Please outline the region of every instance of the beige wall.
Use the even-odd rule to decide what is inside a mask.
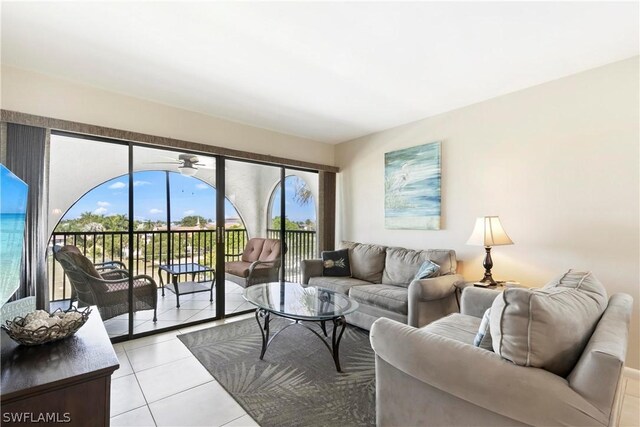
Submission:
[[[307,139],[245,125],[100,89],[12,67],[2,66],[0,104],[3,109],[138,132],[263,154],[330,165],[334,165],[334,146]]]
[[[609,293],[626,292],[634,296],[634,315],[627,365],[639,368],[639,230],[639,61],[636,57],[440,115],[338,145],[335,158],[342,171],[339,177],[338,238],[414,248],[454,248],[463,262],[462,274],[469,280],[481,279],[483,248],[465,245],[477,216],[498,215],[516,245],[493,248],[494,278],[517,280],[525,284],[539,286],[568,268],[591,270],[607,286]],[[439,231],[400,231],[384,229],[383,159],[386,152],[434,141],[442,141],[442,209],[443,229]]]

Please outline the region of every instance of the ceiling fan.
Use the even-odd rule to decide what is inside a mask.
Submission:
[[[198,170],[198,166],[206,168],[208,167],[205,163],[201,163],[196,155],[190,154],[180,154],[177,160],[170,162],[153,162],[153,164],[174,164],[179,165],[178,170],[182,175],[189,176],[195,176]]]

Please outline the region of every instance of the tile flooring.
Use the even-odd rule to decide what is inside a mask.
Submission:
[[[121,426],[258,426],[255,422],[229,394],[217,382],[178,339],[178,335],[213,326],[253,317],[249,314],[199,325],[116,344],[114,348],[120,362],[120,368],[112,375],[111,398],[111,426]]]
[[[620,414],[618,418],[618,426],[623,427],[635,427],[640,426],[640,377],[633,377],[626,375],[622,378],[621,392],[622,394],[622,400]]]
[[[180,295],[181,308],[176,308],[176,295],[166,289],[164,298],[160,289],[158,289],[157,321],[153,322],[153,310],[134,312],[134,333],[142,333],[215,317],[215,288],[214,290],[214,302],[209,301],[210,296],[208,292],[194,294]],[[225,282],[225,310],[227,314],[236,313],[255,308],[255,307],[245,301],[242,297],[243,288],[230,281]],[[124,314],[104,321],[105,327],[110,337],[115,337],[126,335],[128,330],[128,314]],[[51,311],[59,307],[64,309],[68,308],[68,300],[51,303]]]

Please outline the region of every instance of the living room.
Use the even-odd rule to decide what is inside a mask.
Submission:
[[[75,312],[84,316],[75,335],[55,342],[26,346],[2,333],[2,424],[50,420],[82,425],[640,425],[640,11],[639,2],[14,2],[2,1],[1,159],[4,185],[14,176],[25,182],[25,232],[12,276],[2,271],[3,323],[37,310]],[[79,378],[100,382],[101,394],[82,390]],[[117,283],[121,297],[97,295]],[[90,271],[89,279],[76,275],[81,260]],[[16,231],[4,224],[3,237]],[[76,386],[80,394],[61,391]]]

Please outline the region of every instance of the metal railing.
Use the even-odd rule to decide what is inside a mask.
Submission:
[[[133,275],[144,274],[151,276],[159,283],[158,265],[170,263],[196,263],[212,266],[216,265],[216,229],[211,230],[133,231]],[[50,242],[50,247],[57,245],[73,245],[79,248],[82,253],[94,263],[113,261],[120,261],[128,265],[129,242],[129,232],[95,231],[97,232],[53,232]],[[316,256],[316,246],[315,231],[287,230],[285,235],[287,246],[285,279],[291,281],[297,281],[301,279],[299,266],[302,259],[312,258]],[[65,300],[71,297],[71,288],[60,264],[54,261],[51,250],[49,251],[48,268],[51,301]],[[246,229],[225,229],[225,252],[232,255],[225,255],[225,261],[239,260],[248,238]],[[279,238],[279,230],[268,230],[268,238]]]
[[[298,283],[302,280],[300,264],[302,260],[316,258],[317,256],[316,235],[316,231],[300,230],[285,230],[285,240],[287,247],[287,251],[285,255],[285,280]],[[267,237],[275,239],[278,239],[280,235],[280,230],[272,229],[267,229]]]

